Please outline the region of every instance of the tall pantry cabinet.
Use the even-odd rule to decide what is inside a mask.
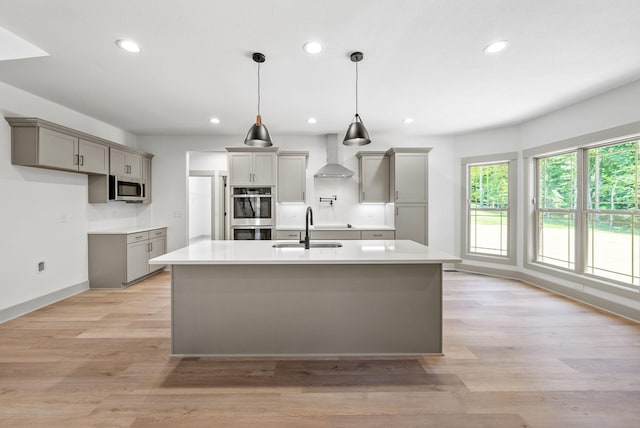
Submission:
[[[389,200],[395,204],[394,208],[396,239],[409,239],[428,246],[428,154],[431,148],[392,148],[386,152],[389,157],[390,185]]]

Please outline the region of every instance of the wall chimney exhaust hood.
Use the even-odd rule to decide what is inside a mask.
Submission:
[[[347,168],[339,164],[338,155],[338,134],[327,134],[326,137],[327,164],[317,171],[314,177],[323,178],[348,178],[353,176],[354,172]]]

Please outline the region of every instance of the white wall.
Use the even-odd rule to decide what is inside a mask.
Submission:
[[[130,223],[136,224],[137,208],[118,204],[90,205],[87,201],[87,175],[11,165],[11,129],[4,117],[16,116],[37,117],[123,144],[135,146],[136,137],[119,129],[59,105],[7,85],[0,83],[0,188],[2,207],[0,211],[0,234],[2,241],[0,254],[0,311],[73,286],[85,286],[88,279],[87,256],[87,232],[89,228]],[[42,274],[36,274],[36,263],[45,260],[46,268]]]
[[[172,250],[182,247],[188,243],[187,216],[187,179],[188,173],[187,152],[225,151],[225,147],[242,147],[243,136],[232,136],[190,137],[138,136],[138,148],[154,154],[153,175],[154,198],[151,206],[153,223],[169,225],[168,248]],[[365,205],[357,203],[358,187],[357,175],[348,179],[318,179],[313,177],[314,173],[326,163],[326,139],[324,135],[314,136],[273,135],[274,145],[283,150],[310,152],[307,170],[307,204],[279,205],[277,222],[283,226],[289,224],[302,225],[305,207],[310,204],[314,210],[314,220],[319,223],[383,224],[388,221],[385,205]],[[431,147],[429,180],[430,192],[430,245],[453,253],[457,234],[457,225],[451,223],[456,202],[453,196],[459,184],[459,177],[452,167],[455,159],[451,138],[442,137],[424,138],[393,135],[373,135],[374,142],[364,148],[339,146],[340,159],[344,165],[357,173],[357,159],[354,154],[361,150],[386,150],[391,147]],[[333,207],[319,203],[319,196],[339,196]],[[209,169],[206,163],[196,169]]]
[[[640,120],[640,111],[638,107],[638,100],[640,100],[640,80],[605,93],[522,124],[520,140],[522,149],[528,149],[534,147],[633,122]]]

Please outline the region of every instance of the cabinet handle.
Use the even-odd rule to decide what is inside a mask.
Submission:
[[[79,163],[79,156],[77,153],[75,156],[74,154],[74,159],[73,163],[74,165],[78,165]]]
[[[82,155],[80,155],[80,166],[84,166],[84,156]]]
[[[395,208],[396,216],[398,216],[398,207]]]
[[[302,198],[304,202],[305,200],[305,191],[302,192]]]
[[[140,236],[136,236],[135,239],[140,239],[144,237],[144,235],[138,235]]]
[[[362,200],[365,201],[366,199],[366,193],[364,190],[362,193]]]
[[[151,241],[149,244],[149,252],[153,251],[153,244]]]
[[[380,234],[373,234],[374,237],[381,237],[384,235]]]
[[[395,200],[397,201],[399,198],[399,192],[397,189],[395,192]]]
[[[156,236],[158,236],[162,234],[162,232],[155,232]]]

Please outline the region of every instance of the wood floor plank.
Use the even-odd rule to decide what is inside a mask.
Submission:
[[[170,279],[168,271],[123,290],[91,290],[0,325],[0,426],[23,427],[201,427],[220,426],[245,427],[453,427],[468,428],[635,427],[640,417],[640,325],[517,281],[446,271],[443,289],[444,356],[360,358],[170,358]]]

